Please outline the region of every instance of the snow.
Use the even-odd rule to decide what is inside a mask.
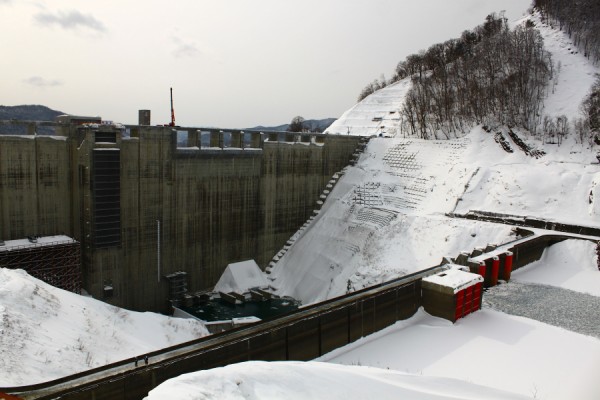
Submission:
[[[6,250],[19,249],[31,247],[36,247],[50,245],[58,243],[71,243],[75,242],[74,239],[64,235],[54,235],[52,236],[35,237],[35,242],[32,242],[28,239],[20,239],[10,240],[4,241],[4,245],[0,245],[0,251]]]
[[[197,400],[219,399],[224,400],[275,400],[286,399],[290,400],[319,399],[339,400],[358,399],[409,399],[413,400],[488,399],[523,399],[527,398],[499,390],[495,390],[455,379],[423,377],[401,372],[361,366],[348,366],[315,362],[302,363],[298,362],[247,362],[195,373],[183,375],[166,382],[150,392],[146,399],[150,400],[170,398]]]
[[[227,293],[234,292],[241,294],[245,293],[251,288],[268,286],[268,282],[259,267],[254,260],[247,260],[242,262],[232,263],[228,265],[215,286],[214,291]]]
[[[557,29],[552,29],[541,22],[538,14],[534,14],[531,18],[539,29],[544,40],[544,45],[547,50],[552,53],[553,60],[558,70],[558,75],[555,81],[555,85],[544,105],[543,114],[553,117],[565,115],[571,120],[576,117],[580,117],[580,106],[590,89],[598,72],[598,68],[590,63],[577,49],[567,35]]]
[[[47,381],[146,353],[203,336],[208,333],[203,324],[196,320],[171,318],[159,314],[134,312],[115,307],[99,301],[56,288],[30,276],[25,271],[0,268],[0,372],[0,387],[17,386]]]
[[[422,310],[408,321],[402,321],[377,333],[329,353],[318,360],[346,364],[357,364],[403,371],[424,376],[434,376],[463,380],[485,386],[507,390],[519,394],[547,400],[572,398],[583,400],[600,398],[600,388],[596,377],[600,369],[600,340],[584,335],[529,319],[506,314],[486,308],[454,323],[430,316]],[[541,259],[513,272],[512,280],[550,285],[600,297],[600,272],[597,268],[596,243],[586,240],[565,240],[546,249]]]
[[[508,315],[485,308],[453,324],[448,321],[430,316],[422,310],[408,322],[401,322],[377,333],[324,356],[320,360],[344,364],[357,364],[402,371],[425,377],[441,377],[461,380],[492,388],[501,389],[525,396],[547,399],[597,399],[600,395],[600,387],[597,383],[597,374],[600,369],[600,341],[589,337],[527,319]]]
[[[461,290],[479,282],[483,282],[483,278],[479,275],[463,271],[455,266],[449,269],[424,278],[422,279],[423,284],[428,283],[452,289],[452,292],[456,294]]]
[[[406,79],[388,86],[377,92],[377,94],[369,96],[344,113],[342,116],[332,123],[325,133],[334,134],[366,136],[392,135],[399,131],[399,111],[402,106],[405,96],[411,87],[410,79]]]
[[[515,271],[512,275],[512,279],[525,282],[532,282],[554,286],[589,294],[600,297],[600,273],[596,256],[596,244],[590,241],[582,240],[565,240],[546,249],[541,259]]]

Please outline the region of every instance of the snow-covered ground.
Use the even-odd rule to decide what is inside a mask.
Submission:
[[[426,377],[451,378],[534,398],[550,400],[573,399],[599,399],[600,391],[596,376],[600,370],[600,340],[544,324],[533,320],[509,315],[489,309],[485,309],[460,320],[455,324],[420,312],[407,323],[400,323],[323,357],[323,361],[354,365],[362,365],[395,370]]]
[[[324,361],[353,365],[357,364],[390,369],[421,375],[458,379],[539,399],[600,399],[600,385],[596,377],[600,371],[600,339],[584,335],[529,319],[505,314],[488,308],[453,323],[427,315],[423,310],[409,320],[397,324],[375,334],[332,352],[320,359]],[[512,280],[519,282],[541,282],[561,288],[584,292],[593,286],[597,298],[600,280],[594,243],[582,240],[569,240],[552,246],[545,251],[541,260],[513,273]],[[499,291],[513,283],[498,286]]]
[[[547,249],[541,259],[526,266],[514,272],[513,278],[519,281],[536,283],[554,286],[589,294],[600,298],[600,273],[596,259],[596,244],[592,242],[583,240],[568,240],[554,245]]]
[[[29,275],[23,271],[0,268],[0,387],[19,386],[47,381],[146,353],[203,336],[208,333],[200,321],[167,317],[159,314],[134,312],[115,307],[94,299],[55,288]]]
[[[391,400],[400,399],[423,400],[479,399],[515,400],[528,398],[500,390],[496,390],[458,380],[446,378],[430,378],[393,370],[312,362],[303,363],[299,362],[248,362],[181,376],[165,383],[150,392],[147,400],[174,399],[207,400],[211,399],[230,400],[290,400],[321,399],[335,400],[364,399]]]
[[[328,129],[328,133],[393,136],[372,140],[356,165],[345,170],[317,216],[293,237],[294,243],[273,268],[269,277],[280,293],[294,296],[308,304],[439,263],[443,256],[455,256],[461,251],[514,239],[514,233],[508,227],[447,217],[446,213],[475,210],[533,216],[568,223],[600,226],[599,190],[600,168],[591,149],[569,137],[560,147],[527,138],[524,132],[515,132],[531,146],[547,153],[539,159],[527,155],[502,131],[515,152],[504,152],[493,136],[477,126],[463,138],[442,142],[400,138],[396,113],[410,84],[406,80],[375,93],[351,109]],[[481,398],[600,399],[600,339],[576,332],[554,320],[553,325],[496,311],[488,303],[484,309],[453,324],[420,311],[415,316],[308,363],[246,363],[184,375],[159,386],[149,394],[149,399],[172,397],[194,399],[364,398],[459,399]],[[571,239],[547,249],[541,260],[513,273],[513,283],[500,285],[499,291],[512,285],[542,284],[579,294],[581,298],[598,299],[600,282],[594,243]],[[553,118],[564,113],[571,121],[579,116],[579,107],[598,70],[572,48],[565,34],[550,29],[535,20],[560,71],[545,103],[544,114]],[[321,363],[347,364],[330,367]]]

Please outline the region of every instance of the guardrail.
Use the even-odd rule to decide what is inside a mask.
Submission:
[[[451,213],[446,215],[450,217],[498,223],[519,226],[535,228],[575,234],[591,236],[600,236],[600,227],[584,226],[540,219],[534,217],[513,215],[482,211],[473,210],[463,214]]]

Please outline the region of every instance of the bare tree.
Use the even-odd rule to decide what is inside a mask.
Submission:
[[[294,117],[289,125],[288,130],[290,132],[302,132],[304,128],[305,119],[304,118],[300,116],[295,116],[297,117]]]

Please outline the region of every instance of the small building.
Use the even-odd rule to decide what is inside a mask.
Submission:
[[[465,267],[450,265],[448,269],[422,279],[422,296],[424,309],[431,315],[443,318],[453,322],[481,308],[483,289],[483,279],[480,275],[465,271]]]
[[[80,243],[70,237],[62,235],[55,236],[31,236],[23,239],[0,241],[0,267],[12,269],[22,269],[32,276],[56,287],[76,293],[80,293],[82,288],[82,278],[80,248]]]

